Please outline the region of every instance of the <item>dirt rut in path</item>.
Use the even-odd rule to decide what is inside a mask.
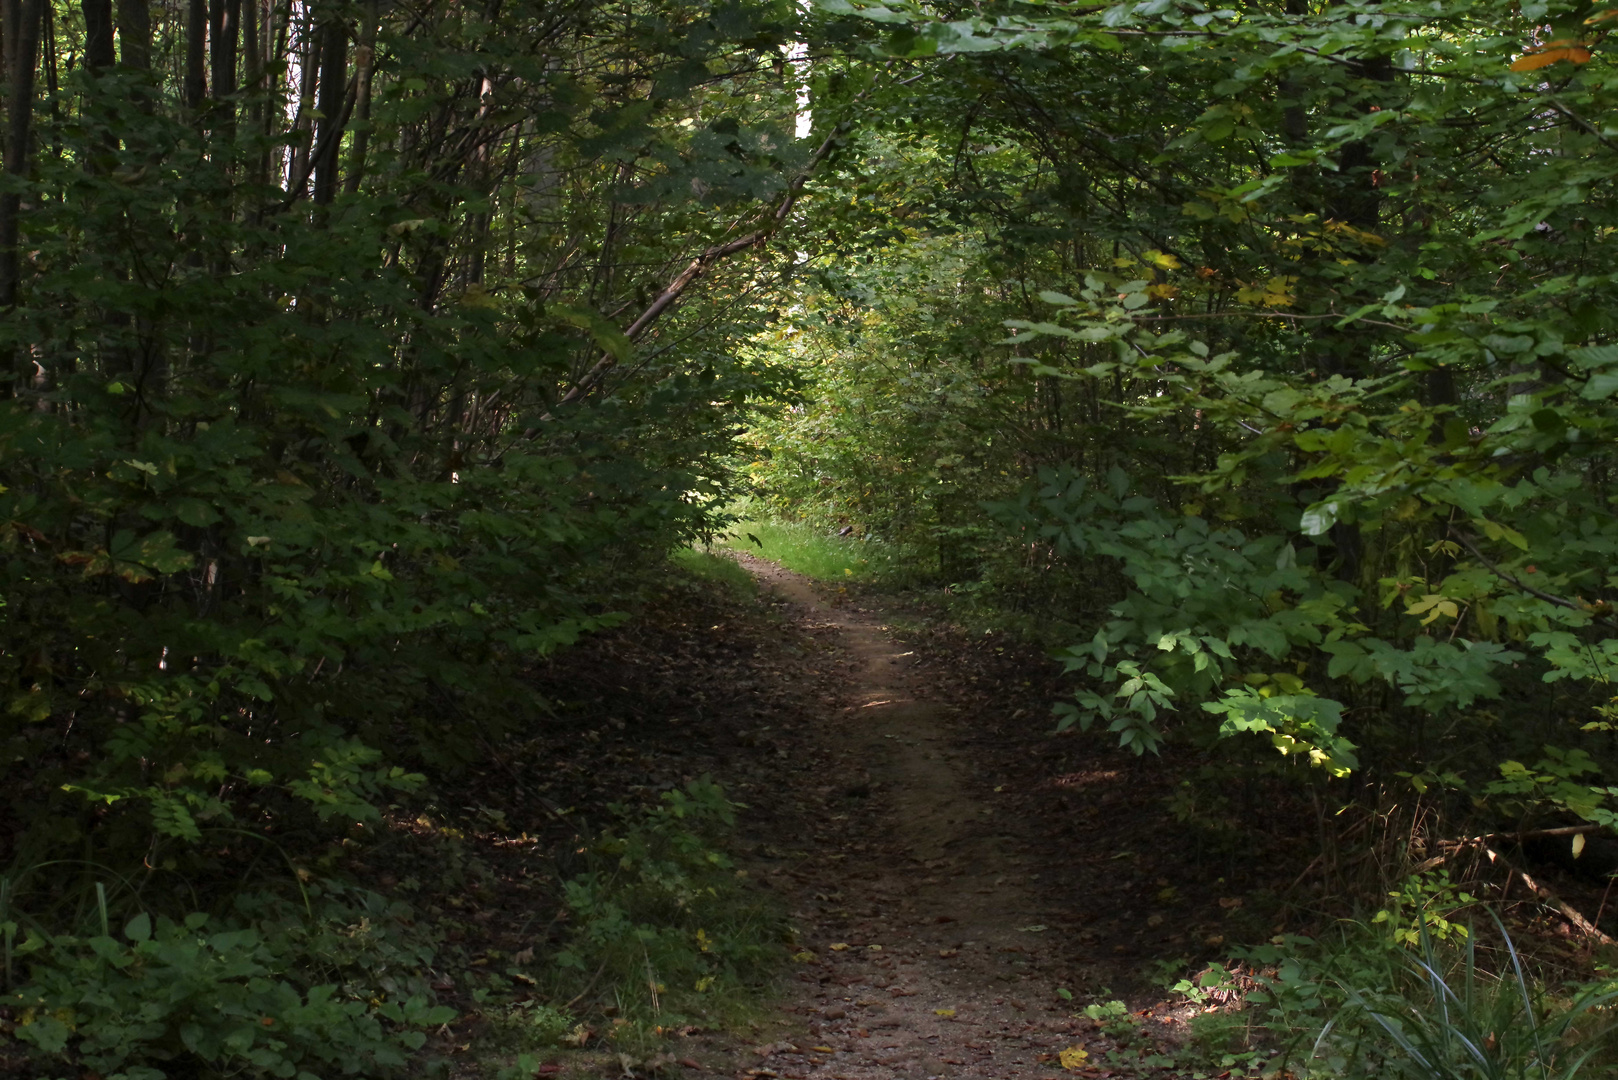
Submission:
[[[998,820],[992,794],[975,781],[968,720],[940,700],[906,649],[885,632],[879,616],[823,597],[805,580],[760,559],[742,559],[767,588],[792,601],[807,628],[839,645],[847,674],[845,702],[817,720],[805,740],[827,749],[833,786],[816,836],[795,838],[804,848],[760,868],[768,881],[788,898],[803,936],[794,1018],[778,1040],[753,1051],[758,1060],[734,1063],[737,1074],[851,1080],[880,1077],[1049,1077],[1061,1074],[1060,1053],[1070,1047],[1099,1053],[1090,1021],[1072,1018],[1073,1007],[1057,993],[1065,977],[1083,976],[1064,952],[1059,913],[1041,908],[1037,865],[1013,822]]]

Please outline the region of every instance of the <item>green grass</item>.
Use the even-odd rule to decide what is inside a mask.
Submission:
[[[880,541],[839,536],[825,528],[805,523],[764,520],[743,520],[735,523],[715,541],[719,545],[760,556],[809,577],[824,581],[858,581],[867,583],[898,584],[914,577],[917,563],[903,548]]]
[[[700,581],[718,583],[732,590],[743,599],[756,595],[758,586],[753,576],[731,558],[695,549],[680,549],[670,554],[671,562],[687,575]]]

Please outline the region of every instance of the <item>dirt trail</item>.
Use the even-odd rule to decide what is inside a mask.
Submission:
[[[841,789],[832,792],[831,808],[811,850],[762,869],[767,881],[788,897],[803,935],[801,993],[788,1008],[796,1016],[781,1040],[753,1050],[760,1060],[735,1066],[738,1074],[847,1080],[881,1077],[1050,1077],[1061,1073],[1060,1050],[1084,1043],[1090,1021],[1072,1019],[1073,1007],[1058,995],[1058,971],[1076,974],[1062,950],[1057,913],[1042,909],[1035,864],[1014,822],[999,820],[992,793],[975,781],[971,732],[874,613],[823,598],[807,581],[768,562],[742,559],[765,586],[791,601],[802,624],[839,645],[847,677],[845,701],[817,720],[806,738],[828,748]]]

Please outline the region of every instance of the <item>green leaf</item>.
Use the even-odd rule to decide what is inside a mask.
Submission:
[[[620,362],[627,361],[633,353],[633,343],[617,326],[592,308],[562,304],[553,304],[548,307],[549,312],[563,321],[589,332],[599,347]]]
[[[1609,397],[1618,391],[1618,373],[1605,372],[1591,375],[1580,392],[1580,398],[1587,400],[1601,400]]]
[[[1301,515],[1300,528],[1303,534],[1309,536],[1318,536],[1326,534],[1337,523],[1338,505],[1335,500],[1308,509]]]

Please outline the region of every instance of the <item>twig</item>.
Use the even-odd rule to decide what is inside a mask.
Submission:
[[[1605,827],[1595,824],[1570,826],[1512,832],[1483,834],[1479,836],[1438,841],[1437,846],[1451,850],[1471,846],[1479,846],[1503,840],[1520,842],[1526,840],[1566,837],[1595,833],[1600,831]]]
[[[1618,630],[1618,622],[1602,618],[1592,613],[1589,605],[1582,605],[1532,587],[1500,568],[1485,556],[1465,533],[1451,526],[1448,531],[1452,535],[1495,575],[1507,581],[1527,593],[1550,603],[1585,614],[1594,622]]]
[[[1603,896],[1593,920],[1598,926],[1613,887],[1614,880],[1618,880],[1614,875],[1608,874],[1608,884],[1603,893]]]
[[[562,1007],[562,1011],[567,1011],[584,999],[594,987],[606,968],[607,962],[603,961],[596,971],[577,995]]]

